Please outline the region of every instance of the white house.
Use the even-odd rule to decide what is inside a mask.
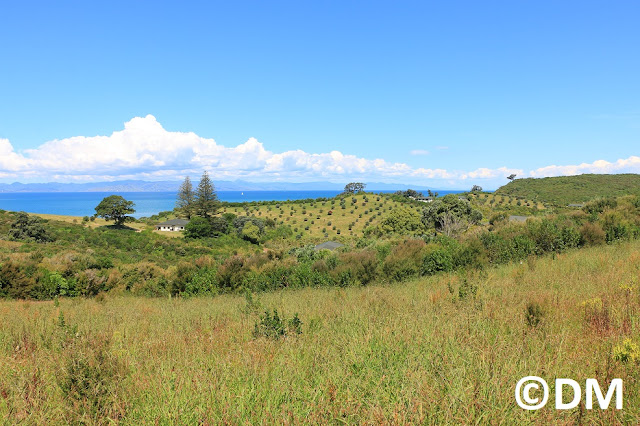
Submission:
[[[184,231],[185,227],[190,221],[183,219],[173,219],[157,224],[155,229],[159,231]]]

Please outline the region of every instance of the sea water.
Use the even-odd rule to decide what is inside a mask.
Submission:
[[[163,211],[172,210],[175,206],[177,193],[173,192],[55,192],[44,193],[24,192],[22,193],[0,193],[0,209],[14,211],[75,216],[90,216],[95,214],[95,208],[102,199],[110,195],[119,195],[135,203],[136,212],[132,215],[137,218],[148,217]],[[334,197],[342,191],[333,190],[312,190],[308,191],[217,191],[218,198],[222,201],[229,202],[278,201],[323,198]],[[437,191],[442,195],[460,192],[458,191]],[[393,191],[373,191],[389,193]]]

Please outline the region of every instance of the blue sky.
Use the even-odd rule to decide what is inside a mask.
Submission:
[[[185,175],[198,176],[204,168],[219,180],[347,181],[396,182],[462,189],[475,184],[496,189],[512,171],[523,177],[584,173],[640,172],[640,24],[640,3],[632,1],[592,2],[588,1],[388,2],[367,1],[261,2],[37,2],[4,2],[0,7],[0,181],[83,181],[137,178],[149,180],[180,179]]]

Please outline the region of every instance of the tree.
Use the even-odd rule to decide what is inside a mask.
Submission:
[[[403,196],[408,198],[411,197],[416,198],[420,198],[424,197],[423,193],[412,189],[408,189],[405,191],[400,190],[395,192],[394,194],[397,195]]]
[[[401,206],[393,209],[382,219],[379,225],[374,228],[369,228],[366,232],[379,236],[392,234],[407,235],[422,235],[427,231],[421,219],[421,215],[414,210],[406,207]]]
[[[474,185],[471,190],[471,192],[481,192],[483,190],[481,186],[475,185]]]
[[[132,201],[125,200],[122,196],[114,195],[106,197],[95,207],[96,215],[103,218],[108,221],[114,221],[116,226],[122,226],[125,222],[134,220],[132,216],[127,216],[127,214],[135,213],[134,204]]]
[[[352,194],[362,192],[366,186],[366,184],[358,182],[353,182],[347,184],[344,189],[344,193],[348,194]]]
[[[195,206],[195,196],[192,184],[190,180],[189,176],[186,176],[184,181],[181,185],[178,192],[176,206],[180,214],[190,220],[193,214]]]
[[[34,240],[38,242],[49,242],[54,240],[47,232],[41,222],[41,219],[37,217],[31,216],[24,212],[17,213],[15,222],[11,224],[11,228],[8,233],[12,239],[23,240]]]
[[[516,174],[512,174],[506,177],[510,180],[513,181],[517,175]]]
[[[195,217],[185,226],[184,237],[188,239],[193,239],[204,238],[212,236],[213,232],[211,224],[209,220],[205,218],[199,217]]]
[[[210,179],[207,172],[205,171],[202,176],[195,193],[195,200],[194,205],[196,214],[202,217],[207,218],[216,214],[218,209],[219,204],[214,185]]]
[[[478,210],[473,208],[468,201],[459,199],[457,195],[449,194],[428,204],[423,213],[422,221],[427,228],[435,228],[436,230],[444,232],[449,235],[462,231],[469,224],[478,224],[482,218],[482,213]]]

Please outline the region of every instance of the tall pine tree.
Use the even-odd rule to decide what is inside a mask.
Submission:
[[[206,171],[203,174],[196,190],[195,199],[196,214],[202,217],[207,218],[216,214],[218,209],[219,204],[214,185],[209,177]]]
[[[177,198],[176,207],[180,215],[190,219],[194,213],[195,207],[195,195],[192,184],[190,180],[189,176],[186,176],[184,181],[181,185],[178,192]]]

